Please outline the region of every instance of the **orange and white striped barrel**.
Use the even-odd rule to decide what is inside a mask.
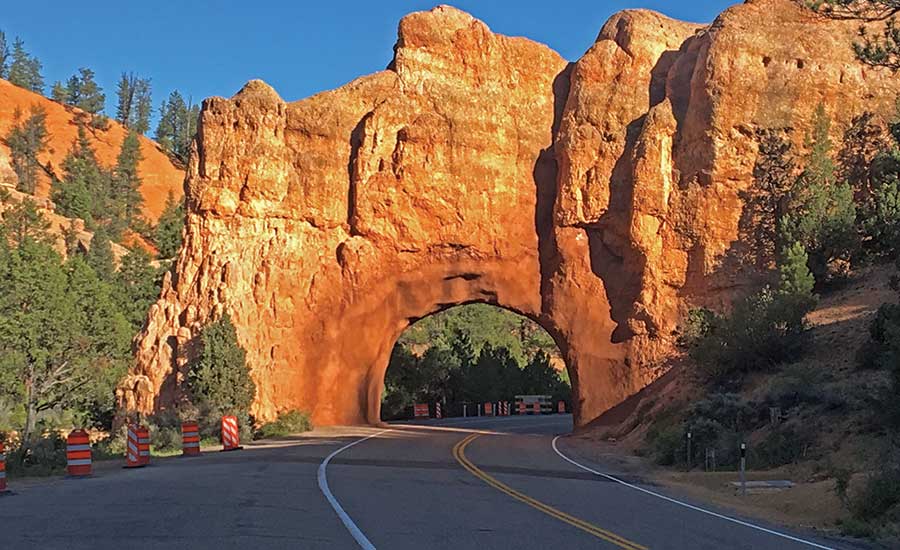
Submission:
[[[527,412],[527,405],[523,401],[519,401],[517,402],[518,410],[518,414],[521,415],[525,415]]]
[[[493,414],[493,405],[491,402],[488,402],[484,403],[484,415],[487,416],[492,416]]]
[[[183,456],[195,456],[200,455],[200,443],[199,428],[197,422],[183,422],[182,425],[183,449]]]
[[[150,434],[149,429],[145,426],[138,426],[137,430],[138,440],[139,459],[144,466],[150,463]]]
[[[0,439],[0,493],[8,492],[7,484],[5,464],[6,461],[5,456],[5,447],[4,442]]]
[[[558,413],[561,414],[565,414],[566,412],[566,405],[564,401],[560,400],[559,402],[558,400]]]
[[[240,449],[240,442],[237,418],[234,416],[223,416],[221,423],[221,436],[224,451],[228,451]]]
[[[92,471],[92,455],[90,441],[88,433],[82,429],[78,429],[73,431],[68,435],[66,452],[67,458],[67,474],[70,476],[82,477],[91,475]]]
[[[125,468],[134,468],[141,467],[145,465],[141,460],[139,445],[138,426],[129,425],[127,431],[126,463]]]
[[[538,415],[542,414],[541,413],[541,406],[540,402],[533,402],[532,405],[533,414]]]

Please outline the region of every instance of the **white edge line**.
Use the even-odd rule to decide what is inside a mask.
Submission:
[[[353,521],[336,499],[328,486],[326,469],[331,460],[340,453],[360,443],[391,431],[391,429],[386,429],[356,440],[334,451],[323,460],[318,469],[317,479],[319,488],[344,525],[361,548],[365,550],[377,550],[374,546]]]
[[[819,544],[766,528],[693,505],[678,500],[655,492],[621,480],[611,475],[600,472],[579,463],[563,454],[557,446],[557,441],[561,436],[557,435],[552,441],[551,445],[556,454],[566,461],[588,472],[615,482],[627,487],[695,511],[699,512],[749,528],[823,550],[837,550],[837,549]]]

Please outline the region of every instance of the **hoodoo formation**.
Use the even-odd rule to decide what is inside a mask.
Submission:
[[[573,382],[576,425],[583,425],[660,376],[674,342],[673,331],[689,306],[726,304],[754,281],[755,273],[740,259],[741,193],[751,185],[759,128],[788,128],[800,148],[816,104],[824,103],[838,136],[862,110],[892,111],[898,82],[890,73],[859,64],[850,47],[858,24],[821,18],[788,0],[753,0],[727,10],[708,27],[678,22],[649,11],[625,11],[610,18],[585,56],[571,64],[542,44],[493,34],[485,24],[449,6],[409,15],[400,22],[394,58],[388,69],[304,100],[287,104],[263,82],[253,80],[231,99],[206,99],[185,186],[188,212],[184,245],[137,343],[135,366],[118,389],[121,408],[149,412],[177,404],[185,367],[201,327],[226,311],[233,320],[259,390],[253,412],[262,420],[288,409],[310,410],[317,424],[377,422],[384,374],[394,341],[412,321],[450,306],[485,301],[526,315],[547,329],[559,345]]]

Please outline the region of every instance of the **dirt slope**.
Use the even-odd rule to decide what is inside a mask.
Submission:
[[[26,117],[32,105],[38,104],[48,112],[46,124],[49,135],[49,146],[39,157],[42,163],[58,174],[63,160],[77,136],[77,126],[74,119],[78,109],[64,106],[40,95],[18,87],[0,78],[0,138],[7,136],[14,122],[14,111],[19,108]],[[174,165],[154,141],[141,136],[141,151],[144,158],[139,167],[142,180],[141,191],[145,201],[144,210],[146,217],[155,222],[162,211],[167,195],[171,191],[177,198],[183,194],[184,171]],[[124,127],[111,120],[107,130],[93,130],[90,137],[100,162],[106,166],[114,165],[122,142],[127,132]],[[0,180],[10,179],[9,160],[10,152],[4,141],[0,139]],[[43,174],[36,194],[40,199],[49,196],[50,178]]]

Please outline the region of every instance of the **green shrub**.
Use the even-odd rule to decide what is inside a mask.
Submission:
[[[900,469],[895,465],[889,465],[883,469],[868,476],[861,491],[854,495],[850,502],[851,513],[855,519],[863,521],[872,521],[880,518],[900,505]]]
[[[686,443],[684,430],[680,424],[660,429],[648,435],[647,439],[654,460],[657,464],[662,465],[669,466],[683,463],[683,457],[685,453],[685,447]]]
[[[293,410],[279,414],[278,418],[274,421],[261,426],[256,435],[256,439],[265,439],[283,437],[294,434],[308,431],[312,429],[312,425],[309,413]]]
[[[792,427],[780,427],[770,432],[761,442],[753,446],[749,454],[753,468],[772,468],[795,463],[805,456],[813,441],[811,434],[805,431],[800,431]]]
[[[876,532],[875,528],[867,522],[856,519],[857,518],[845,518],[839,521],[841,535],[858,538],[870,538],[875,536]]]
[[[730,317],[718,316],[713,319],[707,332],[690,346],[689,352],[703,374],[715,383],[725,383],[741,378],[745,373],[771,370],[776,365],[798,359],[806,349],[808,338],[804,317],[814,304],[809,297],[776,292],[768,287],[738,302]]]
[[[28,447],[18,444],[10,447],[7,451],[6,469],[9,475],[14,477],[29,476],[45,476],[58,474],[64,471],[67,463],[66,454],[66,440],[57,431],[52,431],[32,439]]]

